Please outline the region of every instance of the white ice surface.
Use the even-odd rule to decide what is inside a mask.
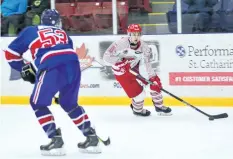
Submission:
[[[59,106],[52,106],[51,109],[54,114],[57,125],[62,128],[63,137],[64,139],[67,156],[57,158],[76,159],[233,159],[233,107],[210,108],[199,107],[203,110],[211,114],[216,114],[226,112],[229,114],[229,118],[210,121],[206,117],[189,107],[172,107],[173,111],[173,116],[167,117],[158,117],[154,111],[153,107],[148,107],[152,112],[152,116],[144,118],[133,116],[129,107],[115,106],[90,106],[84,107],[97,131],[98,134],[104,138],[111,137],[111,146],[108,147],[102,146],[102,154],[92,155],[80,153],[77,148],[77,143],[85,139],[69,118]],[[54,157],[44,157],[40,155],[39,146],[49,142],[41,128],[30,106],[12,106],[0,106],[0,159],[23,159],[56,158]]]

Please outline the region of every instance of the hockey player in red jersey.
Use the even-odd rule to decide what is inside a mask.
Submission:
[[[150,48],[145,42],[140,39],[142,30],[138,24],[130,24],[127,29],[128,37],[124,37],[119,40],[115,42],[108,48],[104,54],[103,60],[105,61],[106,65],[111,66],[116,79],[121,85],[124,90],[128,96],[128,97],[132,99],[131,107],[134,114],[141,116],[148,116],[152,113],[150,111],[143,108],[144,105],[145,91],[144,87],[140,84],[138,79],[134,75],[129,72],[130,68],[136,70],[144,77],[155,83],[155,85],[150,85],[150,92],[155,109],[160,115],[171,115],[171,108],[167,107],[163,105],[163,97],[161,91],[162,85],[160,79],[153,69],[149,60],[152,53]],[[147,84],[145,81],[141,81],[142,83]]]

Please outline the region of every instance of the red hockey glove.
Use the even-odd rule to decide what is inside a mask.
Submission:
[[[150,78],[149,80],[154,83],[156,83],[154,85],[150,85],[150,89],[154,91],[159,92],[161,91],[162,85],[160,81],[160,79],[157,75],[155,76]]]
[[[128,60],[124,59],[122,61],[115,64],[116,67],[120,69],[118,70],[117,68],[117,72],[118,71],[124,74],[125,72],[129,72],[130,66],[130,64]]]

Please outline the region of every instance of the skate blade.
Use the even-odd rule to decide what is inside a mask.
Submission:
[[[79,148],[79,150],[81,153],[94,154],[98,154],[102,152],[99,146],[95,146],[97,147],[89,147],[85,149]]]
[[[53,149],[48,151],[44,150],[41,150],[41,155],[46,156],[62,156],[66,155],[66,153],[64,149],[65,148],[56,148],[58,149]]]
[[[133,113],[134,116],[139,117],[148,117],[152,115],[150,114],[144,115]]]
[[[157,111],[157,115],[160,116],[172,116],[174,114],[170,113],[158,112]]]

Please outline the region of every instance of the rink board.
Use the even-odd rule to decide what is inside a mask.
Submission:
[[[170,92],[180,97],[186,101],[194,105],[209,106],[233,106],[233,34],[212,34],[190,35],[157,35],[156,36],[146,35],[141,38],[148,44],[152,52],[150,61],[154,69],[161,79],[164,88]],[[114,77],[112,73],[111,69],[103,69],[103,54],[113,41],[119,40],[122,36],[92,36],[72,36],[74,44],[74,48],[80,59],[81,68],[83,69],[79,96],[79,104],[84,105],[104,105],[108,106],[115,105],[129,105],[131,101],[126,96],[124,91]],[[1,104],[29,104],[29,97],[33,89],[33,85],[23,81],[18,73],[10,68],[2,52],[1,53],[0,90]],[[177,106],[184,104],[163,93],[164,97],[164,101],[166,105]],[[2,38],[1,45],[1,50],[6,49],[8,45],[15,37]],[[147,86],[145,105],[152,105],[148,86]],[[32,60],[29,52],[25,54],[24,58],[30,61]],[[139,72],[145,77],[146,71]]]
[[[96,106],[97,105],[104,105],[110,107],[115,105],[128,106],[131,102],[130,98],[124,97],[80,97],[79,100],[79,104],[82,105]],[[193,105],[198,106],[226,106],[233,107],[233,98],[202,98],[186,97],[182,98],[182,99]],[[13,96],[4,96],[2,97],[1,98],[1,104],[8,104],[25,105],[29,104],[29,97],[23,96],[17,96],[19,97]],[[169,97],[165,97],[164,100],[165,105],[174,106],[184,106],[184,104],[177,100],[173,98]],[[151,98],[146,98],[145,101],[145,105],[148,106],[152,106]]]

